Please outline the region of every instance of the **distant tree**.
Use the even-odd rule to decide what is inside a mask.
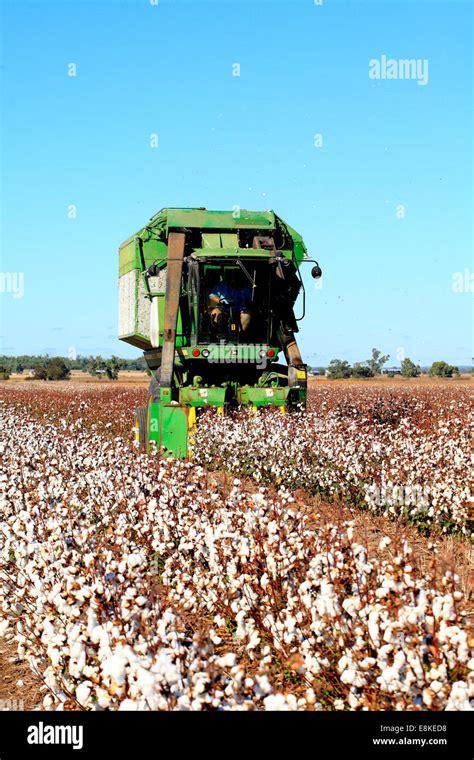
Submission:
[[[348,362],[344,360],[337,359],[333,359],[329,364],[327,371],[327,377],[331,379],[338,379],[349,378],[351,375],[351,368]]]
[[[417,377],[421,374],[421,369],[419,365],[415,365],[413,361],[407,357],[401,361],[401,375],[405,377]]]
[[[356,362],[353,366],[351,372],[352,376],[356,378],[363,378],[374,377],[374,372],[367,362],[359,363],[361,362]]]
[[[17,360],[14,363],[14,369],[15,373],[20,374],[22,374],[24,370],[24,367],[21,361]]]
[[[33,375],[34,379],[41,380],[46,380],[47,378],[47,372],[46,367],[47,366],[38,364],[33,369]]]
[[[102,356],[99,355],[95,357],[90,357],[87,364],[87,369],[89,373],[94,376],[106,374],[107,368],[106,363]]]
[[[105,369],[107,377],[112,380],[117,380],[118,378],[119,371],[121,367],[121,361],[116,356],[112,356],[110,360],[106,362]]]
[[[449,364],[443,361],[435,361],[432,365],[429,372],[430,376],[448,377],[452,377],[454,373],[454,375],[459,375],[459,368],[455,366]]]
[[[391,355],[382,355],[380,350],[373,348],[372,351],[372,357],[364,363],[373,371],[373,376],[381,373],[382,366],[387,362]]]
[[[97,363],[95,358],[93,357],[89,357],[87,364],[87,370],[90,375],[95,376],[97,373]]]
[[[69,378],[70,374],[69,368],[65,362],[61,357],[57,357],[49,360],[46,365],[46,379],[54,381],[55,380],[61,380]]]
[[[0,364],[0,380],[8,380],[9,376],[10,376],[10,372],[7,366],[2,364],[1,366]]]

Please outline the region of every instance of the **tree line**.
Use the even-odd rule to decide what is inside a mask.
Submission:
[[[337,359],[333,359],[323,373],[330,379],[365,378],[370,378],[382,374],[383,367],[391,356],[382,354],[380,350],[373,348],[371,357],[363,362],[355,362],[352,366],[345,360]],[[450,377],[460,374],[459,368],[444,361],[434,361],[429,370],[429,376]],[[400,374],[405,377],[418,377],[422,371],[420,365],[414,363],[410,358],[406,357],[401,361]],[[389,375],[393,373],[388,370]]]
[[[49,380],[59,380],[68,379],[73,369],[80,370],[98,378],[105,377],[116,381],[120,370],[133,370],[148,371],[144,358],[126,359],[113,356],[108,360],[100,356],[78,356],[73,359],[62,357],[51,357],[47,355],[40,355],[9,357],[0,355],[0,380],[5,380],[13,373],[23,374],[26,370],[30,371],[32,379]],[[380,374],[390,355],[382,355],[380,350],[373,348],[371,357],[363,362],[355,362],[352,366],[345,360],[333,359],[326,368],[319,368],[319,374],[325,374],[329,379],[370,378]],[[449,377],[459,374],[459,368],[442,361],[434,361],[429,370],[430,376]],[[405,377],[419,377],[422,369],[409,358],[401,360],[400,374]]]
[[[120,370],[137,370],[146,371],[147,367],[143,356],[136,359],[124,359],[114,356],[109,359],[98,356],[78,356],[73,359],[65,357],[51,357],[47,355],[26,355],[14,357],[0,356],[0,379],[7,379],[13,373],[23,374],[26,370],[33,379],[50,380],[60,380],[69,378],[72,370],[80,370],[94,376],[99,377],[103,376],[113,380],[117,379]]]

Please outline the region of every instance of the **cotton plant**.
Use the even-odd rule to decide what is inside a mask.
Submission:
[[[0,601],[3,612],[2,629],[16,640],[19,656],[27,659],[46,684],[45,708],[65,709],[71,702],[86,710],[467,710],[474,698],[474,657],[467,627],[464,595],[454,571],[421,579],[414,571],[412,548],[403,536],[396,541],[382,535],[378,551],[372,554],[356,539],[353,521],[343,521],[317,526],[297,504],[287,488],[274,497],[264,485],[249,486],[238,476],[225,489],[202,466],[191,462],[159,459],[135,452],[124,438],[85,426],[72,430],[47,417],[29,416],[14,404],[2,406],[4,434],[0,448]],[[233,445],[238,445],[234,428],[229,434]]]
[[[283,416],[273,409],[255,416],[244,411],[232,417],[210,414],[203,418],[196,433],[193,455],[196,462],[208,467],[224,468],[244,475],[257,482],[294,490],[299,489],[331,499],[340,498],[375,513],[397,518],[401,517],[424,530],[432,528],[472,539],[472,523],[471,432],[474,419],[469,391],[462,389],[398,390],[396,395],[385,389],[367,387],[360,389],[323,386],[311,394],[308,412]]]

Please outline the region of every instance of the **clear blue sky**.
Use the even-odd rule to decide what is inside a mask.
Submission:
[[[117,246],[164,206],[242,207],[256,210],[272,208],[302,233],[311,255],[319,260],[325,276],[320,290],[307,274],[307,317],[301,329],[301,344],[308,363],[324,364],[334,357],[363,361],[375,345],[396,360],[397,349],[423,364],[439,359],[466,365],[472,356],[472,301],[468,279],[472,271],[472,33],[471,2],[325,0],[320,7],[311,0],[252,2],[145,0],[98,2],[7,2],[2,2],[2,272],[24,273],[23,298],[0,292],[2,311],[0,354],[45,353],[66,355],[71,346],[80,354],[136,356],[141,352],[117,341]],[[387,58],[428,60],[428,82],[424,85],[413,79],[369,79],[369,60]],[[456,271],[466,277],[464,292],[452,291]],[[150,148],[150,134],[159,134],[159,148]],[[77,219],[68,219],[69,204],[77,206]],[[68,77],[69,63],[77,64],[77,77]],[[322,134],[323,147],[314,147],[314,134]],[[240,63],[240,77],[231,76],[233,63]],[[404,206],[404,218],[397,218],[398,206]],[[4,276],[3,291],[12,290]]]

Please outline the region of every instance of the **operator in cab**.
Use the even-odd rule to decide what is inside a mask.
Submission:
[[[238,312],[240,328],[245,334],[249,329],[252,317],[250,309],[252,300],[252,290],[250,286],[244,285],[240,285],[235,274],[231,274],[228,280],[217,282],[209,295],[209,312],[212,326],[216,332],[217,339],[225,339],[228,335],[228,330],[230,311]]]

